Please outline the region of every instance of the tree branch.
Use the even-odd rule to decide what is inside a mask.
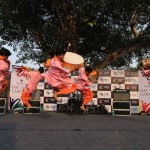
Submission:
[[[102,69],[106,67],[111,63],[124,56],[127,54],[131,53],[132,52],[136,51],[136,50],[146,46],[149,47],[150,47],[150,36],[145,37],[141,36],[137,38],[136,38],[128,45],[124,48],[122,48],[118,49],[113,52],[106,55],[105,59],[95,66],[97,68]]]
[[[134,15],[133,16],[130,21],[130,25],[132,33],[133,33],[134,37],[137,37],[143,33],[137,31],[136,26],[136,24],[137,18],[144,8],[145,4],[145,2],[143,2],[137,9]]]

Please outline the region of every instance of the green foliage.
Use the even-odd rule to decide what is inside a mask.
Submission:
[[[149,38],[150,26],[149,22],[150,10],[150,1],[146,0],[85,0],[63,0],[65,1],[56,0],[0,0],[0,37],[2,38],[1,45],[6,44],[13,46],[14,50],[18,50],[19,61],[23,62],[25,63],[28,59],[39,62],[43,61],[47,57],[52,57],[55,50],[59,47],[66,41],[70,41],[72,45],[70,51],[76,52],[80,54],[85,58],[86,62],[90,62],[90,64],[94,66],[101,63],[103,61],[109,61],[105,67],[110,68],[128,68],[134,58],[138,61],[144,58],[150,56],[149,48],[150,42],[142,44],[137,46],[138,40],[133,37],[133,33],[131,32],[130,21],[132,17],[139,8],[141,8],[136,21],[136,30],[145,33],[141,39]],[[115,57],[111,60],[105,60],[106,56],[114,52],[118,52],[127,51],[119,58]],[[126,48],[130,46],[134,39],[135,41],[134,45],[137,49],[129,53]]]

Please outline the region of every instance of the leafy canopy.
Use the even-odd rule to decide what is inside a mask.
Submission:
[[[44,0],[0,0],[0,29],[1,45],[6,44],[14,47],[14,51],[19,50],[19,58],[18,62],[25,62],[30,59],[38,63],[44,60],[45,58],[53,56],[54,50],[60,48],[65,41],[71,41],[71,46],[70,51],[75,52],[81,55],[85,58],[86,62],[98,68],[128,68],[133,59],[139,61],[150,56],[149,48],[150,42],[150,0],[81,0]]]

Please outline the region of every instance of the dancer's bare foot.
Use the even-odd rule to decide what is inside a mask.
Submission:
[[[58,100],[58,96],[55,92],[53,95],[53,97],[54,97],[57,102]]]
[[[27,109],[28,112],[31,106],[28,106]]]
[[[84,105],[83,105],[79,108],[81,109],[85,112],[86,112],[86,108],[85,110]]]

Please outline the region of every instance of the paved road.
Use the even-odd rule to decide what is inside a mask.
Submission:
[[[114,117],[110,115],[73,115],[73,116],[63,113],[50,112],[48,113],[42,113],[38,115],[11,114],[0,115],[0,150],[150,150],[150,116],[144,116],[136,115],[121,117]]]

